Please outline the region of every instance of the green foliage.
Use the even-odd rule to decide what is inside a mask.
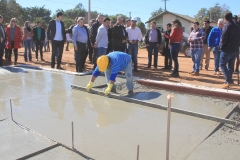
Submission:
[[[48,26],[48,21],[45,21],[43,17],[36,17],[34,21],[31,22],[36,24],[39,20],[42,24],[42,28],[43,26],[44,28]]]
[[[154,11],[151,13],[151,17],[150,18],[154,17],[154,16],[158,15],[163,12],[163,9],[160,7],[159,9]]]
[[[73,23],[74,25],[74,19],[73,19],[66,17],[65,18],[64,17],[62,21],[64,22],[64,25],[66,29],[69,28]]]
[[[223,18],[225,13],[230,12],[229,9],[230,8],[226,5],[225,4],[221,6],[220,5],[219,3],[216,3],[215,6],[208,8],[210,9],[205,8],[201,8],[198,12],[196,16],[195,14],[195,19],[201,24],[203,23],[205,19],[218,21],[218,19]]]
[[[18,22],[19,25],[20,23],[20,25],[24,23],[22,18],[23,17],[18,15],[23,15],[24,13],[24,11],[22,7],[17,3],[16,2],[15,0],[1,0],[0,3],[0,9],[1,13],[4,18],[4,22],[7,23],[9,23],[12,17],[13,18],[17,18]]]
[[[23,8],[24,10],[24,15],[23,17],[24,21],[28,21],[33,22],[41,21],[44,26],[48,25],[47,24],[51,19],[51,11],[47,9],[43,8],[46,6],[41,6],[43,7],[31,7]]]
[[[137,26],[141,31],[143,36],[144,35],[146,34],[146,28],[144,23],[142,22],[138,22],[137,25]]]

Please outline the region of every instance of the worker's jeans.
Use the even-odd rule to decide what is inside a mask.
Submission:
[[[234,65],[235,59],[238,54],[238,52],[232,52],[228,53],[221,51],[220,56],[220,67],[225,78],[225,83],[233,83],[232,75],[234,70]]]
[[[129,62],[126,68],[123,70],[125,74],[127,82],[126,81],[126,85],[129,91],[133,91],[133,86],[134,88],[133,82],[132,67],[132,62]],[[111,73],[112,73],[111,69],[107,69],[105,73],[105,75],[107,83],[108,84],[110,80]]]
[[[203,50],[201,49],[191,49],[191,55],[193,63],[193,72],[199,72],[201,58]]]

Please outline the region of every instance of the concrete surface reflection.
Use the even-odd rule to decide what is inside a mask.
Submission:
[[[115,102],[111,99],[106,97],[107,98],[102,97],[102,99],[100,96],[98,100],[92,98],[91,94],[87,94],[86,97],[93,108],[92,108],[97,114],[97,118],[96,123],[97,127],[101,128],[105,128],[110,126],[111,125],[117,125],[122,123],[130,118],[132,113],[133,113],[133,108],[135,108],[131,105],[127,106],[127,110],[124,106],[124,108],[122,108],[122,103],[121,101]]]

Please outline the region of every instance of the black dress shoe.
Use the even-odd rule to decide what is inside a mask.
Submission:
[[[172,77],[179,77],[179,73],[178,72],[174,72],[169,75]]]
[[[166,67],[161,68],[164,69],[165,70],[166,69],[170,69]]]
[[[133,94],[133,91],[128,91],[128,94]]]
[[[61,66],[59,67],[57,67],[57,69],[62,70],[64,70]]]
[[[139,70],[134,70],[134,72],[139,72]]]

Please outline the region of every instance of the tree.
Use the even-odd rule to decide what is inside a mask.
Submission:
[[[41,21],[41,23],[44,25],[42,26],[46,26],[48,22],[52,19],[51,16],[51,11],[43,7],[46,7],[44,6],[40,7],[29,7],[23,8],[24,11],[23,20],[26,21],[34,22]]]
[[[225,4],[221,6],[219,3],[216,3],[215,6],[208,8],[210,9],[205,8],[201,8],[198,12],[196,16],[195,14],[195,19],[201,24],[203,23],[205,19],[218,21],[218,19],[223,18],[226,13],[229,12],[229,7],[226,5]]]
[[[195,18],[197,22],[198,21],[201,25],[204,21],[204,20],[209,18],[209,16],[207,8],[201,8],[198,12],[196,16],[195,14]]]
[[[141,31],[143,36],[144,35],[146,34],[146,28],[144,23],[142,22],[138,22],[137,25],[137,26]]]
[[[0,7],[1,13],[4,18],[4,21],[7,23],[9,23],[12,17],[13,18],[17,18],[18,20],[18,24],[20,24],[20,25],[24,23],[22,20],[22,16],[20,16],[24,14],[23,8],[17,3],[16,2],[15,0],[1,0],[0,3]]]
[[[156,10],[151,13],[151,18],[158,15],[163,12],[163,10],[160,6],[160,8]]]

